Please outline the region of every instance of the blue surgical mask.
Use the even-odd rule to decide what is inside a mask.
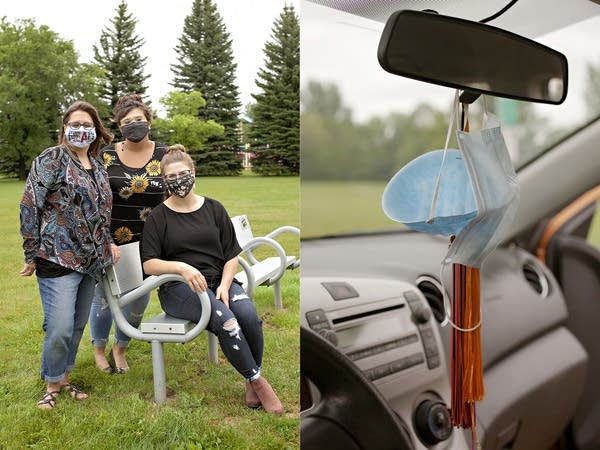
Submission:
[[[383,193],[382,204],[384,212],[392,219],[406,224],[409,228],[435,235],[456,236],[443,263],[458,263],[479,268],[486,256],[505,238],[518,206],[518,182],[500,128],[500,123],[493,115],[485,113],[483,130],[469,133],[458,131],[457,136],[460,150],[447,149],[449,138],[448,133],[445,150],[429,152],[417,158],[404,167],[390,180]],[[455,108],[449,121],[452,128]],[[457,107],[458,101],[457,95],[454,100]]]
[[[436,150],[425,153],[412,161],[395,174],[385,188],[382,198],[383,211],[389,218],[403,223],[411,229],[433,235],[456,236],[477,214],[477,207],[466,165],[462,153],[455,149],[448,149],[444,158],[444,150]],[[432,202],[435,194],[437,177],[443,162],[443,168],[439,182],[437,201],[434,207],[433,215],[430,215]]]
[[[72,145],[78,148],[84,148],[88,146],[95,141],[96,135],[95,128],[86,129],[82,126],[78,128],[74,128],[67,126],[65,131],[65,135],[68,142]]]

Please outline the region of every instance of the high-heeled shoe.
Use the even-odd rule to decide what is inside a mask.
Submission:
[[[96,362],[96,366],[99,371],[107,374],[111,374],[113,371],[112,367],[109,365],[103,367],[97,363]]]
[[[112,359],[114,363],[114,373],[119,374],[123,374],[129,371],[130,369],[126,361],[124,366],[119,366],[116,361],[115,354],[115,347],[113,346],[110,353]],[[123,356],[123,361],[125,358],[123,354]]]
[[[112,374],[113,370],[109,362],[108,362],[105,357],[103,362],[98,362],[99,356],[100,355],[94,354],[95,364],[97,368],[99,371],[108,374]]]

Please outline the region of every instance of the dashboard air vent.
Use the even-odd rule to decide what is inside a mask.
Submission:
[[[440,323],[444,322],[445,316],[443,298],[440,283],[435,278],[428,276],[421,276],[416,280],[418,289],[423,293],[429,305],[436,320]]]
[[[526,280],[530,285],[542,298],[546,298],[549,293],[549,285],[547,277],[537,263],[533,262],[527,262],[522,266],[522,271]]]

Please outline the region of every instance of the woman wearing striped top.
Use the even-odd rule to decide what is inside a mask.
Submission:
[[[151,125],[151,111],[138,94],[130,94],[120,98],[113,111],[113,119],[118,125],[124,140],[103,149],[102,158],[109,177],[113,198],[110,231],[117,252],[118,246],[140,240],[145,221],[152,209],[164,200],[164,187],[162,179],[160,163],[167,145],[149,140],[149,132]],[[110,365],[106,357],[106,349],[113,320],[112,315],[104,296],[103,286],[98,283],[90,315],[90,326],[96,366],[104,373],[124,373],[130,369],[125,356],[125,350],[131,339],[115,326],[115,339],[111,351],[114,367]],[[125,316],[130,324],[135,327],[139,326],[150,297],[149,293],[123,308]]]

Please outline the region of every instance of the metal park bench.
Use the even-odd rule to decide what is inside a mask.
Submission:
[[[182,276],[175,274],[166,274],[144,278],[139,250],[139,242],[119,246],[121,257],[118,263],[107,268],[103,281],[105,294],[114,319],[118,327],[127,335],[134,339],[150,342],[152,349],[152,356],[154,387],[154,399],[158,405],[166,400],[166,381],[164,363],[163,343],[169,342],[180,343],[189,342],[198,336],[206,327],[210,318],[211,308],[208,295],[204,292],[197,294],[203,308],[199,322],[195,324],[191,321],[175,318],[163,313],[142,322],[138,330],[128,323],[122,312],[121,308],[145,294],[170,281],[185,281]],[[208,333],[208,350],[210,363],[218,363],[218,354],[217,339],[212,333]]]
[[[300,259],[295,256],[287,255],[281,244],[273,238],[285,232],[290,232],[299,236],[301,230],[292,226],[282,226],[272,231],[265,236],[254,237],[248,219],[246,215],[239,215],[231,218],[239,245],[242,249],[242,256],[238,257],[240,264],[244,270],[236,274],[235,278],[241,282],[247,294],[251,297],[256,286],[273,286],[274,290],[275,305],[278,309],[282,309],[282,302],[280,280],[284,274],[286,269],[294,269],[300,266]],[[258,260],[253,253],[256,248],[264,245],[273,248],[277,255]]]

